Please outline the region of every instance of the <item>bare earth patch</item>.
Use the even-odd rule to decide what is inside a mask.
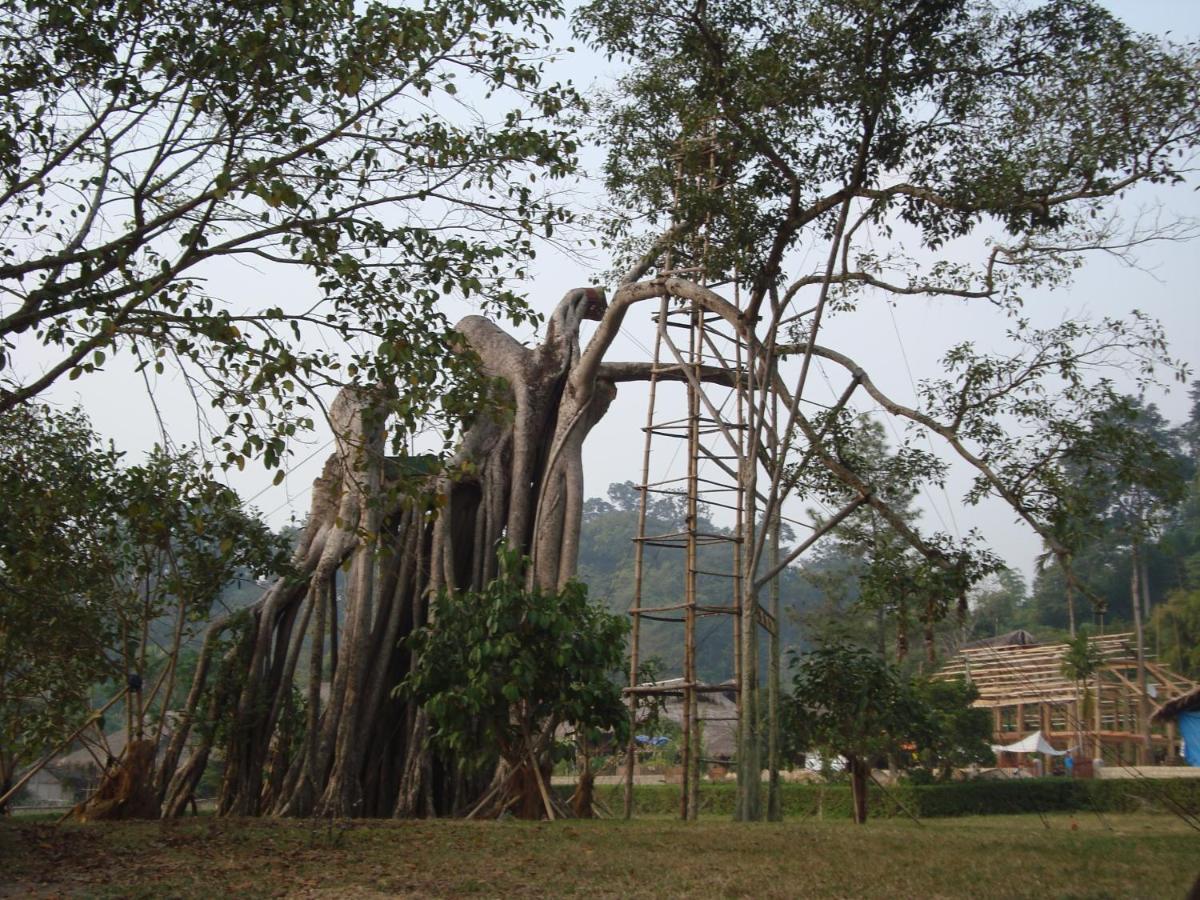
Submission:
[[[845,821],[794,821],[746,826],[715,819],[687,825],[672,820],[606,821],[544,823],[435,821],[314,823],[290,820],[226,820],[207,818],[148,824],[115,823],[59,826],[10,820],[0,823],[0,897],[371,897],[375,896],[672,897],[1183,897],[1200,870],[1200,836],[1176,818],[1163,815],[1106,816],[1107,824],[1091,814],[1048,816],[1049,830],[1036,815],[911,821],[878,820],[860,829]]]

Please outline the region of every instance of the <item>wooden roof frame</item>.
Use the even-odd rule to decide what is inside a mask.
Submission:
[[[1070,645],[1059,643],[991,647],[971,647],[960,650],[934,677],[940,680],[964,677],[975,686],[980,695],[972,706],[984,708],[1001,708],[1030,703],[1057,703],[1078,699],[1077,684],[1062,673],[1062,660]],[[1111,675],[1118,687],[1129,696],[1136,697],[1139,689],[1129,672],[1136,673],[1137,663],[1135,637],[1131,632],[1097,636],[1091,640],[1103,659],[1101,675]],[[1159,687],[1158,696],[1147,698],[1153,703],[1162,704],[1195,690],[1196,684],[1153,660],[1146,659],[1147,673]]]

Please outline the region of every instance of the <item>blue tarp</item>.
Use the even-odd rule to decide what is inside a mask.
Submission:
[[[1178,714],[1177,720],[1180,734],[1184,742],[1184,758],[1187,765],[1200,767],[1200,711],[1189,711]]]
[[[652,746],[662,746],[669,743],[669,738],[662,736],[651,737],[646,735],[637,735],[636,738],[637,743]]]

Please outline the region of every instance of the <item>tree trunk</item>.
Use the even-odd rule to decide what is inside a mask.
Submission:
[[[1139,543],[1135,540],[1131,546],[1131,603],[1134,619],[1137,666],[1137,689],[1136,706],[1137,728],[1141,738],[1138,744],[1137,761],[1138,765],[1149,765],[1153,762],[1150,724],[1147,697],[1147,684],[1145,658],[1145,641],[1142,614],[1140,550]]]
[[[570,802],[571,808],[575,818],[595,818],[594,799],[594,785],[595,775],[591,767],[591,757],[585,735],[581,734],[577,736],[577,759],[579,766],[579,775],[577,785]]]
[[[690,289],[705,294],[696,301],[743,333],[746,327],[733,306],[689,283],[668,280],[622,284],[609,307],[594,288],[569,291],[549,318],[543,343],[528,348],[482,317],[469,315],[456,326],[465,347],[479,359],[482,375],[507,385],[510,409],[499,415],[481,411],[440,476],[414,474],[411,459],[385,457],[381,408],[393,386],[342,391],[328,410],[336,447],[314,486],[311,511],[293,559],[298,576],[276,582],[252,610],[242,679],[234,687],[218,810],[225,814],[434,815],[464,810],[495,783],[457,777],[458,761],[433,755],[426,739],[429,727],[425,712],[391,693],[412,666],[403,638],[426,623],[428,597],[438,592],[481,590],[496,574],[495,547],[503,539],[529,556],[528,587],[558,589],[575,573],[583,499],[582,443],[614,398],[616,382],[649,379],[649,364],[602,363],[629,307],[640,301]],[[278,740],[279,717],[294,689],[294,666],[300,642],[309,624],[310,676],[305,734],[295,745]],[[754,796],[752,817],[758,818],[759,770],[751,665],[743,674],[743,700],[748,711],[746,782]],[[512,774],[528,799],[536,788],[548,816],[557,804],[538,779],[547,760],[541,743],[533,761]],[[336,572],[350,571],[341,604],[344,627],[331,614]],[[587,319],[601,321],[586,350],[580,351],[579,327]],[[323,679],[326,639],[333,668],[329,681]],[[168,801],[174,808],[179,795],[168,787]],[[748,616],[757,598],[746,597]]]
[[[769,636],[768,707],[767,764],[768,772],[767,821],[782,821],[782,793],[779,768],[780,762],[780,746],[779,715],[781,695],[781,659],[780,624],[782,620],[780,582],[777,576],[770,583],[770,613],[776,626]],[[771,527],[769,564],[773,567],[778,564],[780,556],[779,531],[779,519],[777,515]]]
[[[0,749],[0,798],[6,798],[15,781],[15,756]],[[11,811],[9,805],[10,801],[6,799],[0,802],[0,815],[9,815]]]
[[[1149,624],[1152,613],[1152,601],[1149,577],[1148,553],[1143,552],[1140,556],[1141,571],[1140,572],[1140,584],[1143,603],[1143,619],[1144,623]]]
[[[851,783],[854,821],[860,825],[867,821],[868,806],[867,797],[868,786],[867,785],[870,768],[869,762],[855,755],[846,756]]]
[[[539,765],[528,759],[523,759],[517,769],[508,798],[513,801],[510,808],[515,817],[527,820],[538,820],[547,817],[546,808],[541,795],[542,789],[539,783],[543,771]]]
[[[97,791],[72,811],[72,817],[81,822],[90,821],[136,819],[155,819],[159,817],[160,805],[154,782],[156,746],[152,740],[130,740],[118,764],[105,774]]]
[[[300,577],[275,583],[254,608],[244,680],[238,688],[218,809],[232,814],[412,815],[445,814],[461,808],[488,785],[455,776],[457,762],[436,757],[427,748],[425,714],[390,693],[412,664],[402,638],[426,623],[427,597],[434,592],[480,590],[495,576],[495,547],[503,538],[530,556],[529,587],[560,588],[575,572],[583,499],[582,442],[616,395],[613,381],[644,377],[640,371],[607,374],[600,364],[629,304],[664,293],[661,285],[635,285],[620,293],[585,354],[579,349],[580,324],[605,315],[604,298],[592,288],[569,292],[549,319],[544,342],[528,349],[481,316],[467,317],[457,326],[466,346],[480,359],[483,374],[508,384],[511,410],[496,417],[484,412],[467,431],[445,474],[414,481],[410,460],[385,457],[381,416],[376,412],[387,388],[341,392],[329,410],[336,448],[314,486],[311,514],[293,560]],[[292,695],[297,655],[306,636],[309,646],[308,709],[303,738],[295,747],[278,739],[279,719]],[[538,758],[513,774],[531,812],[534,798],[550,810],[537,783],[545,761]],[[333,596],[337,571],[349,571],[342,603],[344,625],[338,629]],[[338,660],[326,681],[325,661]]]
[[[1068,618],[1069,634],[1072,639],[1076,634],[1075,611],[1074,606],[1074,587],[1072,578],[1068,577],[1066,581],[1065,590]],[[1070,557],[1068,557],[1068,567],[1070,564]]]

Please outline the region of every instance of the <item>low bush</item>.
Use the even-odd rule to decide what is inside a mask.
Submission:
[[[903,784],[885,789],[870,786],[870,815],[876,817],[903,816],[906,810],[919,817],[1062,812],[1185,812],[1200,816],[1200,779],[1153,779],[1143,778],[1095,780],[1056,778],[1008,780],[981,780],[928,785]],[[850,818],[853,812],[849,785],[783,784],[782,805],[786,817]],[[635,787],[635,808],[638,815],[678,815],[680,786],[676,785],[639,785]],[[702,784],[700,790],[701,814],[732,816],[735,800],[735,784]],[[596,788],[598,798],[619,816],[623,800],[623,785],[604,785]]]

